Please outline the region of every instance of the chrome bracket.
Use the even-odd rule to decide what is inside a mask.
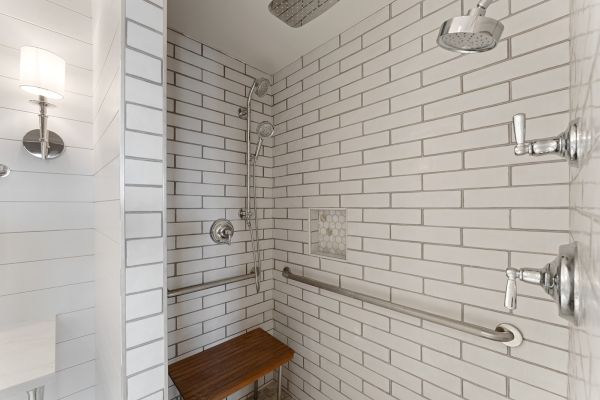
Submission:
[[[516,347],[520,346],[523,342],[523,336],[519,329],[515,326],[510,324],[502,323],[497,326],[495,330],[499,332],[509,332],[513,334],[513,339],[509,341],[502,343],[508,347]]]
[[[41,386],[27,391],[28,400],[43,400],[44,398],[44,386]]]
[[[254,213],[252,209],[240,209],[239,213],[240,219],[247,221],[251,220],[254,216]]]
[[[11,170],[9,167],[3,164],[0,164],[0,178],[2,178],[6,177],[10,174]]]
[[[238,117],[241,119],[247,119],[248,113],[248,108],[244,107],[240,107],[239,109],[238,107]]]
[[[558,136],[549,138],[530,141],[525,141],[526,133],[526,115],[521,113],[513,116],[513,127],[516,143],[514,150],[515,155],[519,156],[527,154],[534,156],[538,156],[550,154],[557,154],[575,164],[578,159],[579,120],[575,120],[571,121],[567,129]]]
[[[542,269],[521,269],[507,268],[506,273],[508,278],[505,297],[505,308],[512,310],[517,309],[517,280],[541,286],[555,301],[558,306],[560,316],[570,321],[575,322],[575,291],[574,287],[575,263],[577,251],[577,247],[575,243],[560,246],[559,255]]]
[[[232,238],[234,234],[234,228],[232,224],[229,220],[225,219],[218,219],[211,225],[210,232],[211,238],[215,243],[220,244],[225,244],[230,245]]]

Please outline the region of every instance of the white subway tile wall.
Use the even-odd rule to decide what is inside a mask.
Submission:
[[[94,255],[93,150],[92,61],[92,13],[90,0],[61,5],[43,0],[29,0],[22,2],[1,2],[0,7],[0,85],[3,96],[0,102],[0,162],[9,166],[13,173],[0,181],[0,319],[5,328],[16,322],[57,319],[56,378],[46,389],[46,400],[74,398],[93,399],[95,390]],[[57,54],[66,60],[66,83],[64,99],[53,101],[57,106],[50,111],[49,128],[62,136],[67,148],[59,159],[45,162],[29,155],[22,147],[21,140],[26,131],[39,128],[38,116],[39,108],[29,102],[34,96],[19,89],[19,49],[25,45],[41,47]],[[23,393],[0,394],[1,399],[17,400],[27,396]]]
[[[507,28],[497,48],[487,53],[461,56],[436,47],[436,32],[443,20],[462,13],[476,1],[396,1],[274,75],[273,108],[277,131],[273,151],[275,238],[274,334],[297,351],[285,372],[286,387],[297,399],[500,399],[565,398],[567,394],[566,364],[569,328],[540,288],[522,289],[519,309],[510,314],[503,306],[505,279],[503,271],[506,267],[541,266],[553,257],[559,245],[568,242],[568,165],[554,158],[514,157],[510,123],[513,113],[528,113],[530,138],[555,135],[567,126],[569,106],[569,63],[568,2],[560,0],[526,2],[502,0],[490,7],[490,15],[501,19]],[[324,291],[283,278],[281,272],[288,265],[293,272],[412,307],[493,328],[500,322],[513,323],[523,331],[526,340],[522,347],[514,349]],[[310,207],[348,207],[348,261],[322,259],[309,255],[307,212]]]
[[[124,76],[123,80],[124,96],[124,129],[119,140],[124,143],[121,152],[124,190],[123,200],[125,207],[122,219],[124,238],[125,269],[124,318],[126,329],[124,362],[126,381],[125,399],[129,400],[148,399],[165,399],[167,392],[166,302],[166,189],[166,116],[165,63],[166,49],[165,14],[163,1],[126,0],[125,5]],[[152,333],[140,331],[135,327],[156,325],[156,329],[151,327]],[[140,333],[147,335],[140,338]]]
[[[598,397],[600,377],[597,371],[600,364],[600,321],[598,317],[600,310],[600,296],[598,290],[600,283],[600,263],[598,249],[600,244],[599,229],[599,217],[598,176],[600,169],[600,140],[599,112],[594,103],[600,69],[598,48],[592,44],[598,36],[598,28],[600,1],[596,0],[591,1],[571,0],[571,21],[571,119],[579,118],[582,127],[583,145],[580,164],[570,169],[570,230],[573,240],[578,243],[579,299],[579,320],[577,325],[571,325],[569,349],[569,398],[575,400],[590,400]],[[519,388],[518,394],[520,399],[538,394],[525,388]]]
[[[245,119],[238,118],[238,108],[246,106],[246,97],[254,78],[266,77],[272,82],[272,77],[210,47],[189,38],[173,30],[168,30],[167,121],[168,149],[168,288],[173,289],[249,273],[252,268],[251,235],[238,211],[245,206],[246,186],[246,170]],[[171,299],[168,306],[169,358],[171,362],[194,354],[257,327],[273,332],[273,253],[275,232],[286,228],[285,222],[274,208],[272,191],[273,183],[273,139],[266,139],[256,166],[256,184],[260,249],[263,274],[261,289],[257,294],[253,279],[197,292]],[[235,233],[231,245],[217,245],[210,239],[210,226],[218,218],[229,218],[234,225]],[[252,97],[252,132],[256,130],[256,124],[264,120],[273,122],[272,111],[273,98],[269,91],[263,98]],[[229,397],[236,400],[246,395],[252,388],[246,388]],[[169,398],[177,398],[177,391],[171,382]],[[258,138],[252,133],[252,152]],[[261,384],[271,379],[269,375]]]

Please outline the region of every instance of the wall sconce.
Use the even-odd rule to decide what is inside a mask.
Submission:
[[[58,157],[64,149],[64,143],[61,137],[54,132],[48,130],[47,123],[47,108],[54,106],[48,102],[46,98],[55,99],[63,99],[65,80],[65,61],[61,58],[50,52],[39,48],[26,46],[21,48],[20,57],[20,87],[25,91],[38,96],[38,100],[29,100],[33,103],[38,104],[40,108],[39,119],[40,128],[29,131],[23,138],[23,147],[33,156],[43,159],[52,159]]]

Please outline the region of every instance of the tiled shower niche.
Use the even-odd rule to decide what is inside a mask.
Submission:
[[[310,253],[317,256],[328,257],[346,260],[346,209],[310,209],[309,228]]]

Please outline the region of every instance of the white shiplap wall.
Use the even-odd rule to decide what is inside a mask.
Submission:
[[[95,235],[96,260],[95,265],[96,289],[96,399],[110,398],[121,399],[123,391],[123,341],[122,250],[123,235],[121,225],[121,186],[120,165],[122,118],[121,104],[122,80],[121,50],[122,35],[121,26],[122,12],[120,2],[109,0],[93,1],[94,83],[94,134],[93,138],[94,156],[94,197],[96,230]]]
[[[568,243],[568,166],[554,157],[514,157],[510,123],[513,113],[526,112],[529,139],[559,134],[567,125],[569,104],[569,2],[562,0],[501,0],[489,8],[489,15],[501,19],[506,29],[497,49],[484,54],[462,56],[440,49],[435,42],[438,27],[446,19],[466,12],[476,1],[398,0],[275,74],[273,93],[276,130],[274,153],[275,234],[275,333],[298,352],[286,371],[287,387],[297,399],[523,399],[564,399],[567,394],[567,322],[558,317],[556,307],[539,287],[520,285],[519,309],[510,314],[503,306],[506,267],[542,266],[554,257],[560,244]],[[513,349],[287,280],[280,273],[286,265],[299,274],[419,309],[490,327],[505,321],[520,327],[526,339],[523,346]],[[348,258],[346,263],[308,255],[308,207],[348,207]]]
[[[46,388],[46,399],[93,399],[95,378],[94,295],[94,242],[92,96],[92,26],[90,1],[69,2],[65,1],[22,0],[0,2],[0,161],[14,170],[9,177],[0,180],[0,318],[4,326],[22,320],[57,319],[57,372],[54,382]],[[51,50],[67,61],[65,98],[54,102],[57,107],[50,109],[49,128],[62,135],[67,147],[64,154],[56,160],[42,161],[28,155],[21,146],[22,135],[38,126],[36,107],[27,101],[33,97],[18,88],[19,48],[26,44]]]

